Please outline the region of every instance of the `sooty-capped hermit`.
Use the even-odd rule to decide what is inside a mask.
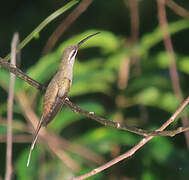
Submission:
[[[32,151],[38,138],[39,132],[42,126],[46,126],[48,123],[52,121],[58,112],[61,108],[68,93],[72,83],[73,66],[75,61],[75,58],[79,48],[85,41],[94,36],[100,33],[98,32],[87,37],[78,43],[78,44],[67,47],[64,51],[62,57],[62,61],[59,69],[48,85],[44,98],[43,105],[43,111],[42,116],[38,124],[36,131],[35,131],[29,154],[27,164],[28,167],[29,165]]]

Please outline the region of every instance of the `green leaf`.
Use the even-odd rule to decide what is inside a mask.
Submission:
[[[157,62],[159,66],[159,67],[165,69],[165,68],[169,68],[170,64],[170,58],[167,52],[162,52],[158,53],[157,59]]]
[[[165,93],[160,97],[162,97],[159,101],[159,107],[165,110],[170,112],[174,112],[178,106],[179,104],[179,102],[176,96],[175,95],[175,94],[168,92],[166,93]]]
[[[3,113],[6,113],[7,111],[7,102],[0,104],[0,115],[2,118]]]
[[[103,70],[96,70],[85,73],[83,73],[81,72],[78,76],[74,76],[73,83],[69,93],[69,96],[74,96],[89,93],[100,92],[104,92],[110,91],[110,83],[114,82],[115,80],[115,76],[113,72],[105,69]]]
[[[189,57],[185,57],[179,60],[179,69],[184,72],[184,73],[189,74]]]
[[[167,92],[162,92],[157,89],[158,88],[152,87],[151,87],[144,89],[144,90],[137,94],[135,98],[136,102],[147,105],[151,106],[155,106],[165,110],[169,112],[174,112],[178,105],[179,104],[177,99],[173,93]]]
[[[0,135],[6,135],[7,133],[7,126],[3,125],[0,125]]]
[[[158,98],[160,97],[160,93],[158,89],[154,87],[150,87],[145,89],[139,93],[138,94],[136,97],[137,102],[144,104],[153,105],[157,104]]]
[[[151,147],[150,148],[150,153],[153,158],[154,159],[158,162],[162,164],[164,164],[166,160],[168,160],[171,155],[171,154],[173,151],[173,146],[171,142],[165,137],[157,137],[153,139],[150,143]]]
[[[141,180],[158,180],[156,176],[153,172],[149,170],[150,171],[146,171],[142,172],[142,175]]]
[[[132,92],[130,93],[135,93],[139,91],[144,90],[144,89],[152,87],[157,88],[161,90],[170,90],[171,84],[169,80],[163,76],[158,74],[152,73],[147,73],[143,75],[142,75],[139,77],[132,79],[132,81],[130,81],[128,88],[129,88],[128,91]]]
[[[110,68],[114,70],[118,71],[120,67],[120,65],[122,61],[123,60],[128,57],[128,52],[127,54],[126,50],[122,51],[118,51],[117,53],[113,54],[106,59],[105,62],[104,68],[110,69]]]
[[[109,152],[113,144],[120,144],[130,146],[134,145],[137,141],[138,137],[126,131],[122,131],[114,129],[107,127],[101,127],[103,128],[98,128],[94,130],[91,130],[87,133],[86,133],[82,136],[74,140],[78,143],[86,144],[84,145],[86,146],[96,150],[95,151],[102,153],[106,153]]]
[[[102,69],[103,65],[103,59],[97,58],[92,58],[85,62],[81,62],[76,60],[74,66],[74,78],[81,74],[82,73],[90,73],[90,71],[92,71]]]
[[[0,69],[0,78],[1,76],[0,81],[0,86],[1,86],[6,90],[8,90],[10,82],[10,73],[7,71],[1,68]],[[15,84],[14,88],[15,92],[19,90],[23,87],[24,81],[16,77],[15,80]]]
[[[40,166],[40,170],[43,170],[41,171],[40,172],[41,174],[40,178],[43,179],[51,179],[55,180],[66,179],[71,179],[73,176],[73,172],[70,168],[66,167],[66,165],[62,163],[63,162],[57,159],[59,158],[55,158],[56,160],[57,161],[52,161],[51,159],[50,163],[45,163],[41,168]]]
[[[18,158],[18,159],[16,163],[16,172],[19,180],[27,180],[25,179],[30,180],[37,179],[37,176],[39,168],[37,168],[37,158],[38,158],[36,149],[33,150],[30,163],[29,167],[26,166],[28,154],[29,153],[29,149],[27,148],[26,150],[22,152]]]

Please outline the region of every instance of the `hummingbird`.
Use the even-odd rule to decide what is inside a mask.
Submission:
[[[37,140],[39,133],[40,130],[42,126],[47,126],[54,118],[64,103],[64,101],[70,89],[72,83],[73,69],[74,64],[76,55],[77,55],[78,50],[81,45],[90,38],[100,33],[101,32],[97,32],[93,34],[88,36],[75,45],[69,46],[65,49],[62,56],[62,60],[59,69],[50,82],[45,93],[44,99],[43,102],[43,112],[41,118],[35,131],[34,136],[29,153],[29,154],[27,162],[27,167],[29,166],[32,150],[33,150]]]

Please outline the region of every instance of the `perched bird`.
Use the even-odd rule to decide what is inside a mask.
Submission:
[[[30,150],[27,163],[27,168],[29,165],[32,151],[38,138],[39,132],[42,126],[46,126],[49,122],[53,120],[53,119],[61,108],[68,93],[72,82],[73,67],[75,60],[76,55],[80,46],[87,40],[92,37],[100,33],[98,32],[87,37],[81,41],[77,44],[66,48],[63,53],[62,60],[59,70],[57,72],[50,82],[47,88],[44,99],[43,106],[43,111],[42,116],[39,122],[36,130],[34,136]]]

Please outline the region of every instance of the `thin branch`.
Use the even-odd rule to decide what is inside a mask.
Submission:
[[[139,1],[137,0],[126,0],[124,1],[129,1],[128,4],[130,11],[131,28],[131,39],[133,44],[137,44],[139,35],[139,6],[138,8]]]
[[[7,124],[8,129],[7,136],[7,145],[6,162],[6,167],[5,180],[11,180],[12,172],[12,128],[13,110],[13,105],[14,95],[14,91],[15,75],[11,73],[10,74],[10,83],[8,97],[8,104],[7,121],[8,121]],[[15,67],[16,63],[16,48],[19,41],[19,38],[18,33],[15,33],[13,37],[13,38],[11,46],[11,62]]]
[[[80,109],[76,104],[74,104],[68,99],[66,99],[65,103],[71,110],[75,112],[80,113],[97,121],[106,126],[114,127],[115,128],[129,131],[140,135],[147,136],[153,135],[154,136],[173,136],[177,134],[188,130],[188,126],[184,127],[181,127],[175,130],[171,131],[165,131],[161,132],[144,130],[142,129],[130,126],[123,123],[119,123],[110,121],[106,119],[94,114],[94,112],[90,112],[82,109],[80,112],[81,107]],[[12,69],[9,67],[11,66],[9,63],[5,62],[6,66],[2,66],[9,71],[10,68],[15,75],[19,75],[19,77],[27,82],[31,85],[37,88],[37,89],[44,90],[47,88],[23,73],[22,71],[15,67]],[[0,65],[5,63],[4,62],[3,59],[0,58]]]
[[[189,126],[185,127],[180,127],[175,130],[163,131],[154,131],[146,130],[130,126],[127,125],[123,123],[121,123],[110,121],[104,118],[97,115],[93,112],[90,112],[81,108],[75,104],[73,104],[67,97],[65,100],[65,103],[73,112],[81,114],[94,120],[95,120],[100,123],[106,126],[107,126],[123,130],[126,130],[133,133],[144,136],[175,136],[175,135],[189,130]],[[188,104],[189,100],[189,96],[186,101]]]
[[[44,86],[33,79],[31,78],[18,68],[14,65],[10,63],[5,61],[4,59],[0,58],[0,66],[2,66],[2,67],[10,72],[11,72],[21,79],[25,81],[29,84],[40,90],[44,90],[45,88],[45,86]]]
[[[68,15],[68,16],[58,27],[52,34],[49,38],[46,44],[46,45],[43,50],[43,54],[46,54],[53,48],[57,41],[60,37],[69,27],[83,12],[87,9],[90,4],[91,4],[92,0],[85,0],[81,1],[79,5],[73,10],[71,14]]]
[[[14,143],[27,143],[31,142],[32,139],[30,135],[26,135],[20,134],[22,135],[16,134],[14,134],[13,139],[12,139]],[[1,143],[6,142],[7,136],[2,136],[1,138],[0,136],[0,141]]]
[[[130,18],[131,30],[130,28],[131,36],[130,34],[131,43],[133,47],[133,51],[131,55],[132,64],[135,64],[134,72],[136,75],[140,75],[141,74],[140,59],[140,58],[136,49],[137,43],[138,45],[139,31],[139,26],[140,22],[139,15],[139,0],[124,0],[125,4],[129,7],[130,13]]]
[[[189,11],[188,11],[174,2],[173,0],[165,0],[166,5],[170,8],[177,14],[185,18],[189,18]]]
[[[93,170],[88,173],[78,177],[73,178],[70,180],[82,180],[92,176],[104,170],[125,159],[131,156],[138,150],[154,137],[155,136],[149,136],[144,138],[143,138],[138,144],[133,147],[128,151],[121,155],[115,158],[103,165]],[[173,122],[180,112],[186,107],[189,102],[189,97],[188,97],[172,116],[171,116],[169,120],[164,123],[157,131],[162,131]]]
[[[157,0],[158,4],[158,16],[160,24],[161,29],[162,29],[164,41],[164,44],[169,56],[170,62],[170,75],[172,83],[173,88],[175,93],[179,99],[180,101],[182,98],[182,94],[179,83],[178,73],[176,67],[174,52],[173,46],[171,40],[168,30],[168,25],[166,15],[165,4],[164,0]]]
[[[181,102],[183,101],[183,97],[182,92],[180,86],[179,78],[178,73],[176,67],[176,63],[174,53],[174,51],[170,35],[168,31],[168,24],[166,16],[165,1],[163,0],[157,0],[158,6],[158,16],[161,28],[163,33],[164,43],[166,49],[168,53],[170,61],[170,65],[169,70],[172,84],[174,92],[179,102]],[[183,126],[189,126],[188,119],[185,114],[181,119],[182,119],[182,122]],[[188,149],[189,147],[189,132],[185,132],[185,136]]]

